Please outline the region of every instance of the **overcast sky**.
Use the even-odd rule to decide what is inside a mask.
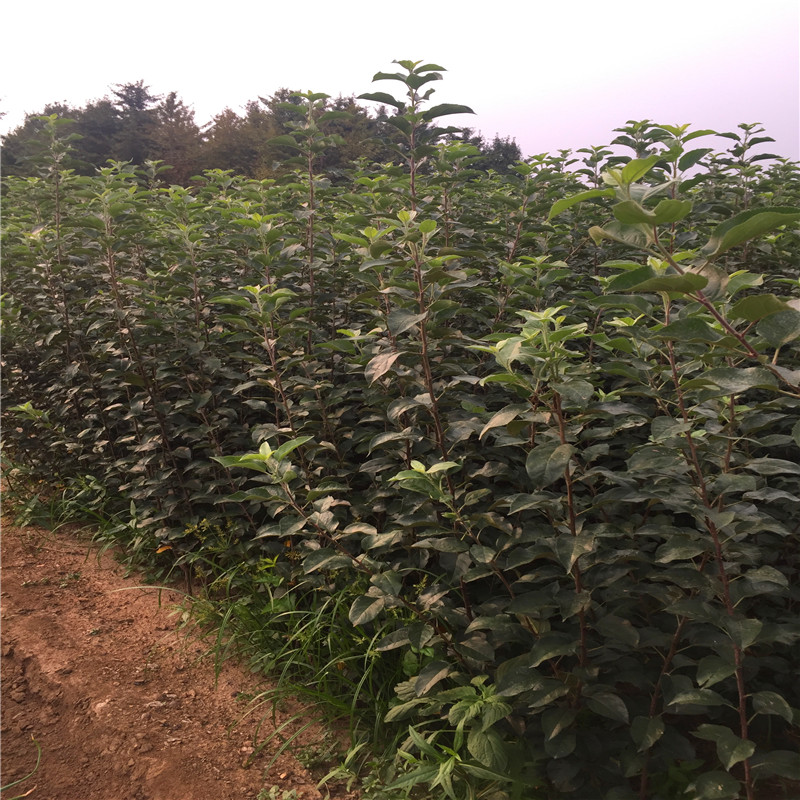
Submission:
[[[370,83],[375,71],[394,71],[394,58],[440,63],[447,71],[432,100],[470,105],[477,115],[445,118],[448,123],[474,127],[490,139],[496,134],[515,138],[526,155],[609,143],[615,128],[634,118],[730,132],[741,122],[760,122],[777,141],[759,149],[800,160],[800,0],[672,0],[665,4],[640,0],[528,0],[393,2],[358,0],[287,2],[240,0],[202,4],[194,0],[141,0],[125,3],[91,0],[40,0],[36,4],[7,3],[2,14],[4,75],[0,89],[0,132],[8,132],[49,102],[64,101],[79,106],[108,94],[110,85],[144,80],[157,95],[174,90],[194,109],[200,125],[227,106],[240,113],[245,103],[284,87],[347,95],[400,89],[400,84]],[[731,144],[722,139],[715,143],[721,150]]]

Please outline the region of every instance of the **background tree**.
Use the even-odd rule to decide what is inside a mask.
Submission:
[[[140,166],[153,155],[155,131],[158,125],[158,113],[155,105],[161,98],[150,93],[149,87],[144,85],[143,79],[134,83],[118,84],[112,93],[116,99],[114,105],[118,112],[120,125],[113,141],[115,158],[122,161],[129,161]]]
[[[155,108],[157,124],[152,133],[153,145],[152,157],[169,165],[171,169],[163,173],[163,178],[171,183],[186,185],[193,174],[197,172],[201,162],[201,132],[195,121],[194,111],[178,98],[177,92],[172,91]]]

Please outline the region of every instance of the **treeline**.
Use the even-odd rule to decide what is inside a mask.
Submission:
[[[66,167],[81,175],[90,175],[110,161],[127,161],[141,167],[146,161],[161,161],[170,168],[161,174],[167,183],[187,185],[192,177],[208,169],[232,170],[236,174],[255,179],[274,177],[291,168],[290,160],[296,153],[278,137],[286,136],[305,120],[301,94],[282,87],[273,95],[248,102],[242,115],[226,107],[206,125],[198,125],[194,112],[174,91],[162,96],[154,95],[143,81],[113,85],[110,95],[77,108],[63,103],[49,103],[40,114],[28,114],[24,123],[2,138],[4,174],[29,177],[39,175],[41,155],[47,145],[43,133],[47,117],[54,114],[70,123],[71,153]],[[319,125],[335,146],[326,148],[321,169],[332,175],[363,160],[384,163],[399,162],[396,150],[400,132],[392,124],[385,108],[379,107],[375,113],[358,103],[354,97],[327,98],[314,109],[317,117],[325,116]],[[477,146],[481,154],[472,167],[484,171],[507,172],[523,155],[514,140],[497,136],[490,142],[472,130],[452,128],[447,137]]]

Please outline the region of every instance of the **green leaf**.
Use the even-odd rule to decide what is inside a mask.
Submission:
[[[525,413],[530,407],[520,404],[516,405],[508,406],[494,414],[484,426],[480,432],[479,439],[482,439],[488,431],[494,428],[507,425],[510,422],[518,417],[521,413]]]
[[[711,771],[703,774],[693,783],[688,786],[683,796],[695,800],[737,800],[740,796],[740,782],[728,773],[719,771]]]
[[[405,103],[396,99],[388,93],[382,92],[375,92],[371,93],[366,93],[359,95],[357,99],[368,100],[395,107],[401,112],[405,109]],[[376,76],[373,80],[379,79]]]
[[[730,320],[743,319],[749,321],[758,321],[772,314],[789,309],[788,305],[773,294],[759,294],[745,297],[738,301],[730,310],[728,316]]]
[[[681,172],[685,171],[696,165],[703,157],[709,153],[713,152],[712,148],[700,148],[684,153],[678,161],[678,167]]]
[[[713,343],[723,338],[721,334],[717,331],[703,318],[696,316],[691,316],[674,322],[667,325],[656,334],[661,338],[676,341],[683,341],[690,342],[695,341]]]
[[[739,213],[716,228],[706,245],[701,249],[701,253],[709,258],[715,258],[733,247],[777,229],[800,218],[800,209],[792,207],[776,207],[769,209],[753,209]]]
[[[332,570],[352,566],[352,560],[350,557],[328,548],[311,552],[303,561],[303,569],[305,574],[309,574],[320,569]]]
[[[555,708],[544,711],[542,715],[542,727],[545,737],[545,741],[555,738],[570,726],[575,719],[578,713],[577,709],[565,708]]]
[[[386,596],[375,597],[363,596],[356,598],[352,605],[349,614],[349,620],[354,626],[363,625],[374,620],[383,609],[386,601]]]
[[[800,781],[800,754],[796,752],[780,750],[774,750],[768,753],[754,755],[750,763],[755,775],[778,776],[783,777],[796,781]]]
[[[432,107],[426,110],[422,115],[422,120],[429,121],[442,116],[457,114],[476,114],[470,107],[463,105],[448,103],[444,103]]]
[[[761,620],[744,618],[740,619],[728,618],[725,623],[728,632],[734,642],[743,650],[751,646],[757,639],[762,629],[764,624]]]
[[[526,461],[526,470],[528,475],[536,488],[544,488],[563,476],[574,451],[574,447],[568,443],[562,444],[556,442],[539,445],[529,452]]]
[[[664,732],[665,728],[663,720],[660,716],[654,717],[648,717],[638,716],[633,719],[631,726],[631,736],[634,742],[638,747],[638,752],[643,752],[649,749],[660,739]]]
[[[673,199],[664,199],[651,212],[635,201],[627,200],[616,204],[613,208],[614,215],[617,220],[626,224],[644,224],[655,226],[674,223],[684,218],[691,212],[692,202]]]
[[[729,728],[719,725],[703,724],[693,733],[697,737],[709,741],[715,742],[717,746],[717,754],[725,769],[729,770],[736,764],[750,757],[755,751],[755,744],[748,740],[744,740],[735,735]]]
[[[577,650],[578,644],[577,640],[573,637],[566,634],[552,632],[543,634],[530,651],[530,666],[534,668],[544,661],[558,656],[569,655],[573,654]]]
[[[608,692],[600,692],[587,698],[587,705],[591,710],[600,715],[616,721],[628,723],[629,719],[627,707],[620,696]]]
[[[778,347],[800,338],[800,312],[789,308],[769,315],[762,319],[757,326],[757,333],[765,339],[774,347]]]
[[[437,225],[435,221],[431,219],[427,219],[420,223],[419,228],[420,232],[427,234],[434,232],[436,229]]]
[[[708,688],[722,680],[734,674],[736,669],[734,660],[726,660],[719,656],[711,655],[703,658],[698,662],[697,673],[697,683],[702,688]]]
[[[504,744],[498,733],[493,730],[483,731],[477,728],[472,728],[469,733],[467,740],[467,748],[470,754],[481,764],[486,767],[504,770],[508,764]]]
[[[389,351],[373,357],[367,365],[365,371],[365,377],[370,385],[389,371],[396,360],[400,357],[401,352]]]
[[[552,205],[547,219],[549,220],[576,204],[591,199],[600,197],[613,198],[616,193],[614,189],[611,188],[607,189],[593,189],[576,194],[566,198],[562,198]]]
[[[720,367],[708,370],[703,373],[703,378],[710,381],[718,386],[728,394],[737,394],[758,388],[777,388],[778,382],[775,376],[768,369],[761,367],[738,368],[730,367]]]
[[[276,461],[281,461],[290,453],[307,442],[312,440],[313,437],[309,436],[302,436],[285,443],[272,452],[271,457]]]
[[[652,226],[646,225],[629,225],[618,221],[609,223],[605,227],[595,226],[591,227],[588,232],[595,244],[600,245],[606,239],[640,249],[647,249],[653,242]]]
[[[708,278],[698,274],[688,272],[682,275],[678,274],[672,274],[659,276],[648,279],[637,285],[630,288],[629,291],[643,291],[647,292],[656,291],[678,292],[687,294],[704,288],[708,283]]]
[[[391,311],[387,318],[387,323],[390,330],[395,337],[408,330],[426,318],[427,312],[416,314],[398,308]]]
[[[776,692],[768,691],[761,691],[753,694],[751,698],[754,710],[758,713],[769,715],[776,715],[781,717],[792,725],[794,718],[794,714],[793,710],[786,700]]]
[[[414,690],[417,696],[420,697],[426,694],[439,682],[448,676],[453,670],[449,663],[442,660],[433,660],[424,667],[415,681]]]
[[[637,181],[646,175],[661,158],[661,155],[652,155],[642,159],[633,159],[624,166],[621,173],[621,177],[623,185],[628,185]]]

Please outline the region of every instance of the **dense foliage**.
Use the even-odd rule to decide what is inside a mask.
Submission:
[[[83,175],[92,175],[111,161],[128,161],[140,167],[148,161],[161,161],[168,165],[159,178],[167,184],[189,185],[193,176],[207,169],[231,170],[241,176],[261,179],[280,175],[292,169],[280,138],[290,133],[304,113],[300,93],[281,88],[274,95],[249,101],[241,114],[227,107],[204,126],[197,125],[193,108],[185,104],[176,91],[158,97],[141,81],[113,86],[111,95],[78,108],[62,103],[51,103],[39,114],[27,114],[24,123],[2,138],[4,174],[26,177],[37,176],[47,120],[52,113],[67,121],[71,148],[64,165]],[[325,98],[314,111],[335,145],[319,155],[317,168],[333,175],[363,159],[372,162],[390,162],[399,132],[389,121],[386,107],[381,105],[373,113],[351,97]],[[481,154],[473,165],[476,169],[506,172],[522,155],[515,141],[495,135],[491,142],[469,129],[453,129],[447,136],[477,146]]]
[[[197,605],[220,624],[219,647],[242,648],[257,665],[351,714],[353,745],[346,768],[366,772],[373,797],[526,798],[746,798],[788,796],[800,775],[797,752],[800,453],[800,171],[795,163],[754,152],[767,139],[754,124],[729,134],[635,121],[618,130],[627,157],[599,147],[520,161],[512,175],[476,171],[477,147],[447,140],[436,120],[468,108],[428,102],[438,66],[399,61],[399,71],[375,76],[403,87],[401,97],[378,91],[362,99],[393,107],[397,165],[361,161],[345,180],[322,172],[325,155],[334,146],[324,94],[297,95],[302,114],[278,143],[293,155],[293,173],[259,181],[211,169],[191,188],[160,184],[158,164],[113,163],[86,177],[64,168],[69,143],[61,119],[47,119],[40,177],[5,177],[3,295],[4,462],[11,486],[25,475],[63,486],[63,500],[105,519],[103,532],[162,575],[180,565],[202,593]]]

